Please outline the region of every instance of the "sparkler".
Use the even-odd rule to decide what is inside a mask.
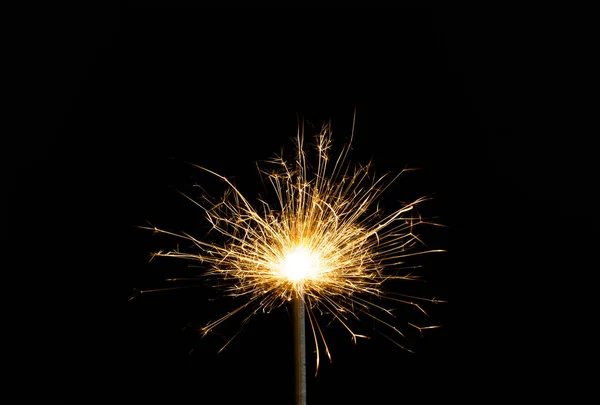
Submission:
[[[389,174],[378,177],[374,176],[371,164],[351,166],[347,161],[354,131],[354,118],[350,140],[334,160],[329,156],[333,145],[330,124],[325,124],[315,137],[313,161],[305,145],[303,124],[298,127],[295,157],[291,164],[280,155],[266,162],[272,169],[259,168],[260,177],[269,184],[276,195],[275,204],[260,199],[253,205],[229,179],[204,167],[193,165],[223,180],[227,190],[223,198],[215,202],[205,196],[199,202],[184,194],[203,211],[213,230],[225,237],[225,243],[220,244],[198,239],[187,233],[174,233],[151,226],[143,228],[189,241],[198,249],[193,253],[176,250],[155,252],[152,257],[171,257],[204,263],[209,267],[203,275],[228,282],[225,293],[245,300],[239,307],[202,328],[204,334],[246,309],[251,310],[244,323],[259,311],[266,313],[289,302],[293,303],[296,349],[296,396],[298,404],[306,402],[304,321],[307,316],[316,348],[316,373],[319,368],[321,345],[331,362],[331,352],[316,313],[328,313],[345,328],[355,343],[366,335],[355,332],[350,319],[365,316],[379,323],[393,335],[379,332],[400,347],[407,349],[398,342],[398,336],[405,337],[400,329],[384,317],[394,318],[392,311],[377,302],[382,299],[412,306],[426,314],[420,302],[436,303],[441,301],[384,291],[382,284],[389,279],[412,280],[419,278],[411,273],[416,266],[410,266],[407,261],[411,256],[443,251],[421,249],[424,244],[414,231],[415,226],[430,224],[417,213],[417,206],[428,198],[423,197],[401,206],[392,213],[384,213],[377,203],[380,196],[406,169],[391,179]],[[407,323],[421,332],[438,326],[419,326]]]

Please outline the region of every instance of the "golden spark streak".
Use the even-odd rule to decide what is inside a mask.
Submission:
[[[158,252],[153,255],[198,261],[211,266],[204,275],[234,281],[226,290],[232,296],[245,296],[245,302],[238,308],[203,328],[205,334],[246,307],[255,307],[249,317],[260,310],[268,312],[299,296],[305,303],[316,347],[318,368],[320,339],[331,361],[330,351],[314,311],[328,312],[347,329],[354,341],[368,336],[355,333],[350,326],[349,318],[365,314],[400,336],[404,336],[398,328],[380,318],[375,312],[394,317],[389,310],[372,302],[371,298],[388,298],[393,301],[413,306],[426,313],[413,299],[435,303],[443,301],[397,294],[398,299],[383,293],[382,282],[391,279],[415,280],[410,273],[402,275],[398,271],[407,269],[404,258],[443,250],[418,250],[422,242],[412,231],[416,226],[428,223],[416,213],[416,206],[427,199],[420,198],[386,215],[375,203],[381,195],[402,172],[386,184],[387,174],[376,179],[371,172],[371,165],[351,167],[346,162],[352,139],[344,147],[331,168],[329,154],[332,144],[330,125],[325,124],[315,138],[316,164],[311,165],[304,146],[304,129],[300,125],[297,134],[295,163],[290,165],[281,155],[269,161],[277,169],[269,171],[259,168],[262,179],[269,182],[277,197],[277,205],[273,207],[260,199],[257,208],[225,177],[206,168],[194,165],[222,180],[227,186],[227,192],[217,204],[205,197],[200,203],[186,196],[203,210],[213,229],[226,238],[223,245],[199,240],[186,233],[178,234],[152,227],[143,228],[191,241],[198,249],[198,253],[185,253],[178,251]],[[436,326],[420,327],[407,323],[421,332]],[[382,333],[386,337],[401,347],[399,343]]]

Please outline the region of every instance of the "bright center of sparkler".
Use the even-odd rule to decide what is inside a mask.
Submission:
[[[318,258],[313,255],[310,251],[303,247],[296,247],[289,252],[285,257],[281,266],[281,270],[285,277],[291,281],[296,282],[310,277],[314,275],[318,272]]]

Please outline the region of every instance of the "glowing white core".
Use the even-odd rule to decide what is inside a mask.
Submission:
[[[281,266],[281,269],[284,275],[291,281],[299,281],[307,278],[316,273],[318,268],[318,261],[309,251],[302,247],[296,247],[287,254]]]

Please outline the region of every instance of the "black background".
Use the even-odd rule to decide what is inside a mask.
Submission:
[[[193,330],[237,305],[209,287],[145,295],[128,302],[134,289],[165,287],[164,278],[187,272],[186,263],[164,259],[147,263],[150,252],[174,247],[176,241],[135,228],[148,222],[172,231],[205,232],[201,211],[176,191],[190,191],[196,181],[218,197],[224,185],[184,162],[196,163],[233,178],[250,197],[262,191],[254,164],[280,151],[291,151],[299,115],[317,125],[331,118],[338,146],[349,138],[354,108],[357,116],[352,160],[365,163],[372,158],[378,172],[397,172],[407,165],[422,169],[399,179],[381,201],[384,206],[434,193],[436,198],[424,208],[426,215],[436,215],[448,228],[423,231],[431,246],[449,251],[426,260],[427,295],[449,300],[431,309],[431,322],[444,326],[421,337],[408,329],[406,344],[417,354],[406,353],[377,335],[354,346],[343,329],[330,327],[333,364],[323,363],[318,377],[313,379],[314,359],[309,352],[308,403],[596,403],[592,388],[597,360],[594,242],[596,228],[593,131],[581,125],[592,104],[581,103],[587,92],[584,74],[590,50],[581,45],[587,34],[584,19],[534,10],[518,12],[424,8],[384,9],[225,9],[123,6],[103,9],[27,10],[26,24],[18,31],[17,86],[18,125],[3,140],[7,197],[3,294],[5,397],[17,402],[120,403],[293,403],[291,322],[284,307],[267,316],[258,314],[226,350],[217,356],[225,335],[237,332],[237,324],[199,341]]]

